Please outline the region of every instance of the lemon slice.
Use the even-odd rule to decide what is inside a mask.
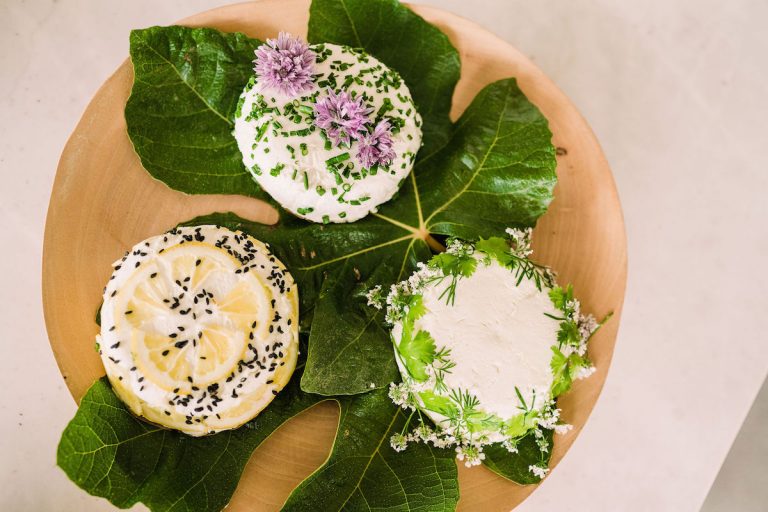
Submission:
[[[293,278],[264,244],[245,234],[214,226],[199,226],[175,229],[137,244],[118,262],[104,292],[101,332],[97,339],[107,374],[117,394],[134,413],[152,422],[196,436],[238,427],[257,415],[287,383],[295,367],[298,351],[298,294]]]

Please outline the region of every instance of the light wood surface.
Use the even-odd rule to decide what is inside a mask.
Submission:
[[[132,70],[127,60],[95,95],[63,151],[52,192],[45,231],[43,262],[43,298],[46,323],[51,346],[70,391],[78,401],[93,381],[105,373],[93,346],[98,329],[94,319],[112,263],[135,243],[193,217],[215,211],[233,211],[246,218],[272,224],[276,219],[275,211],[261,201],[239,196],[186,196],[152,179],[142,168],[126,134],[123,111],[132,83]],[[599,395],[609,367],[618,328],[626,280],[626,241],[620,204],[609,167],[590,128],[561,91],[523,55],[503,41],[467,20],[434,8],[413,5],[414,10],[447,33],[461,54],[462,74],[454,99],[453,115],[458,116],[485,83],[514,75],[525,93],[548,117],[558,151],[558,179],[554,201],[534,232],[535,259],[556,269],[562,282],[572,282],[585,310],[600,317],[613,310],[614,318],[592,339],[589,352],[598,370],[591,378],[576,383],[572,391],[560,399],[564,420],[574,425],[572,432],[556,437],[551,466],[559,463],[585,423]],[[278,510],[291,489],[326,459],[335,431],[338,415],[336,406],[326,402],[290,421],[254,452],[228,510]],[[275,35],[280,30],[306,35],[309,0],[264,0],[222,7],[181,21],[189,26],[208,26],[261,38]],[[509,511],[526,498],[537,486],[520,486],[500,478],[483,467],[470,469],[460,466],[461,510]]]

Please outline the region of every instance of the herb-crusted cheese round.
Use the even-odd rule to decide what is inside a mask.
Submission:
[[[309,45],[315,56],[313,82],[302,92],[291,94],[270,85],[270,81],[257,76],[251,79],[242,93],[236,115],[234,133],[246,167],[260,186],[285,208],[300,217],[316,222],[353,222],[363,217],[393,197],[411,170],[422,139],[420,119],[408,88],[400,76],[375,58],[358,49],[331,44]],[[362,145],[378,136],[377,129],[385,132],[389,157],[376,164],[366,157]],[[336,138],[334,116],[349,117],[350,102],[355,103],[356,114],[366,120],[363,126],[342,127],[341,136]]]
[[[105,289],[101,314],[101,334],[96,338],[107,375],[116,393],[134,413],[154,423],[195,436],[238,427],[258,414],[287,383],[295,367],[298,353],[298,292],[292,277],[263,243],[243,233],[208,225],[179,228],[136,244],[114,267],[114,271]]]
[[[443,382],[448,389],[472,393],[478,400],[482,411],[509,419],[520,413],[521,403],[515,389],[528,407],[539,411],[549,399],[549,392],[553,379],[550,367],[552,355],[551,347],[557,339],[559,313],[552,304],[546,286],[539,289],[533,281],[525,278],[518,283],[513,273],[493,259],[486,262],[480,259],[471,276],[456,280],[455,285],[451,278],[439,279],[425,286],[420,295],[425,314],[416,317],[411,330],[411,337],[426,332],[434,341],[436,348],[449,353],[445,359],[455,364],[452,370],[444,373]],[[403,342],[403,321],[394,325],[393,334],[397,347]],[[454,285],[456,294],[449,299],[447,290]]]
[[[502,442],[513,452],[520,438],[533,430],[537,435],[537,442],[546,443],[540,429],[565,429],[558,422],[559,414],[554,399],[568,389],[573,379],[586,376],[593,370],[586,356],[586,343],[598,325],[591,316],[582,316],[571,288],[557,287],[551,271],[530,261],[530,231],[510,230],[511,240],[495,237],[472,244],[453,239],[449,243],[447,251],[434,257],[408,280],[393,287],[387,298],[387,318],[393,324],[392,335],[396,357],[403,379],[402,384],[392,386],[390,395],[399,406],[420,409],[437,425],[437,434],[422,425],[410,436],[393,440],[393,446],[402,449],[408,440],[432,441],[439,446],[456,444],[458,453],[471,465],[483,460],[482,445]],[[531,471],[542,475],[547,470],[537,467]]]

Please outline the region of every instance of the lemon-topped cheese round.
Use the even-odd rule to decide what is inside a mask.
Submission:
[[[106,372],[116,393],[134,413],[152,422],[196,436],[238,427],[256,416],[287,383],[295,367],[298,351],[298,292],[292,276],[263,243],[243,233],[215,226],[206,226],[178,228],[139,243],[114,265],[114,271],[105,289],[101,317],[101,332],[97,340]]]

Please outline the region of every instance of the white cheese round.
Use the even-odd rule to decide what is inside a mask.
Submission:
[[[309,47],[317,54],[313,90],[299,97],[290,97],[273,88],[268,87],[254,76],[242,92],[236,115],[234,133],[246,167],[261,187],[286,209],[298,216],[314,222],[352,222],[364,217],[383,203],[391,199],[411,170],[422,139],[421,121],[407,86],[397,73],[361,50],[332,44],[322,44]],[[395,156],[390,165],[365,169],[357,159],[358,141],[336,147],[315,124],[314,104],[327,95],[330,89],[363,98],[366,105],[373,109],[369,116],[372,126],[382,119],[388,120],[393,127],[392,142]]]
[[[539,410],[548,399],[553,378],[550,366],[552,355],[551,347],[556,343],[560,322],[545,315],[559,316],[548,295],[549,288],[538,289],[532,280],[524,279],[518,284],[509,269],[492,259],[488,265],[480,263],[471,277],[458,280],[453,305],[440,296],[449,284],[449,280],[426,287],[422,295],[427,314],[416,320],[414,329],[429,332],[435,340],[437,346],[451,351],[450,359],[456,363],[456,367],[445,375],[445,383],[449,388],[469,391],[479,399],[482,410],[493,413],[503,418],[511,418],[520,413],[519,400],[515,391],[516,386],[526,403]]]
[[[536,425],[536,418],[549,414],[553,398],[552,347],[557,347],[562,311],[556,308],[549,294],[551,281],[541,273],[537,280],[467,244],[454,244],[455,252],[438,256],[418,272],[405,284],[395,288],[389,298],[390,310],[401,308],[395,316],[392,333],[397,360],[406,388],[419,408],[439,426],[464,443],[500,442],[517,437]],[[449,270],[466,269],[458,273]]]
[[[114,264],[114,271],[105,289],[101,314],[101,331],[97,341],[106,372],[116,393],[134,413],[154,423],[197,436],[238,427],[258,414],[287,383],[295,367],[298,351],[298,292],[292,277],[263,243],[243,233],[209,225],[179,228],[139,243]]]

